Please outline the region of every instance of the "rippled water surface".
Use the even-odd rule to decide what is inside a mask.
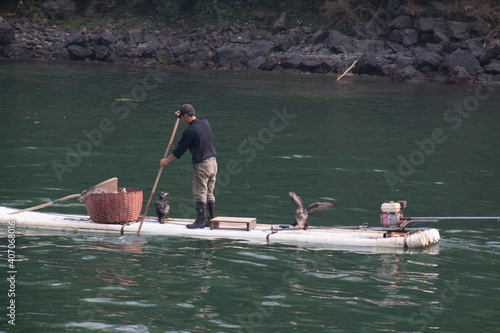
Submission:
[[[120,186],[142,188],[148,198],[175,122],[173,113],[182,103],[193,103],[200,117],[209,118],[215,134],[219,167],[217,198],[219,215],[257,217],[259,223],[292,223],[294,210],[288,191],[296,191],[306,202],[331,201],[339,207],[310,213],[311,226],[377,224],[381,202],[391,199],[408,201],[406,216],[500,216],[499,199],[500,87],[399,84],[380,79],[347,77],[338,82],[331,76],[186,71],[89,64],[0,62],[0,205],[21,208],[37,205],[81,191],[116,175]],[[431,248],[410,250],[315,249],[283,245],[261,245],[225,240],[199,240],[170,237],[99,235],[16,229],[16,280],[14,297],[9,296],[7,230],[1,229],[0,331],[7,332],[466,332],[499,332],[500,290],[500,224],[496,221],[464,220],[421,225],[437,227],[443,239]],[[190,159],[187,155],[165,167],[157,190],[168,190],[173,216],[193,219]],[[86,213],[85,205],[73,199],[43,210],[66,213]],[[16,299],[16,326],[8,324],[9,299]],[[186,125],[180,123],[176,140]]]

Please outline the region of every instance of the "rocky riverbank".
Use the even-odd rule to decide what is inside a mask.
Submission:
[[[75,61],[97,61],[124,64],[188,68],[198,70],[227,70],[242,71],[251,70],[330,74],[341,75],[355,60],[359,60],[350,72],[359,75],[373,75],[389,77],[397,81],[436,81],[450,83],[500,83],[500,40],[487,38],[490,29],[478,22],[463,22],[447,21],[442,18],[418,18],[403,12],[386,19],[358,25],[349,36],[334,30],[325,31],[306,28],[288,28],[286,12],[277,20],[272,29],[262,30],[253,25],[234,25],[224,28],[207,25],[202,28],[186,28],[155,30],[144,27],[129,30],[92,28],[59,28],[54,20],[34,20],[0,17],[0,59],[24,59]]]

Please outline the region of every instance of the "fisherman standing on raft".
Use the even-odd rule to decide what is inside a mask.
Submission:
[[[209,124],[208,120],[196,117],[194,107],[190,104],[184,104],[175,114],[185,122],[188,126],[184,131],[181,138],[172,154],[166,158],[160,160],[160,165],[164,166],[175,159],[180,159],[189,147],[192,156],[193,170],[193,195],[195,199],[196,215],[196,221],[186,227],[190,229],[203,228],[208,226],[208,221],[212,218],[216,217],[216,209],[214,193],[217,170],[216,151],[211,128]],[[210,219],[206,221],[207,209]]]

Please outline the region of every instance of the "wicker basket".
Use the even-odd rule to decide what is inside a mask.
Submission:
[[[126,193],[120,193],[121,187],[117,193],[101,193],[103,194],[94,193],[88,196],[85,201],[87,211],[93,221],[99,223],[119,223],[136,221],[140,214],[142,208],[143,198],[143,191],[140,189],[126,188]]]

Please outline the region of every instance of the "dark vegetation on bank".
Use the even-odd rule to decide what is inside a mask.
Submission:
[[[340,75],[357,59],[356,65],[351,69],[354,74],[387,76],[399,81],[416,81],[431,80],[454,83],[479,82],[500,82],[500,3],[496,0],[339,0],[335,1],[313,0],[67,0],[7,0],[0,5],[0,58],[24,59],[93,61],[203,69],[288,71],[333,74]]]

